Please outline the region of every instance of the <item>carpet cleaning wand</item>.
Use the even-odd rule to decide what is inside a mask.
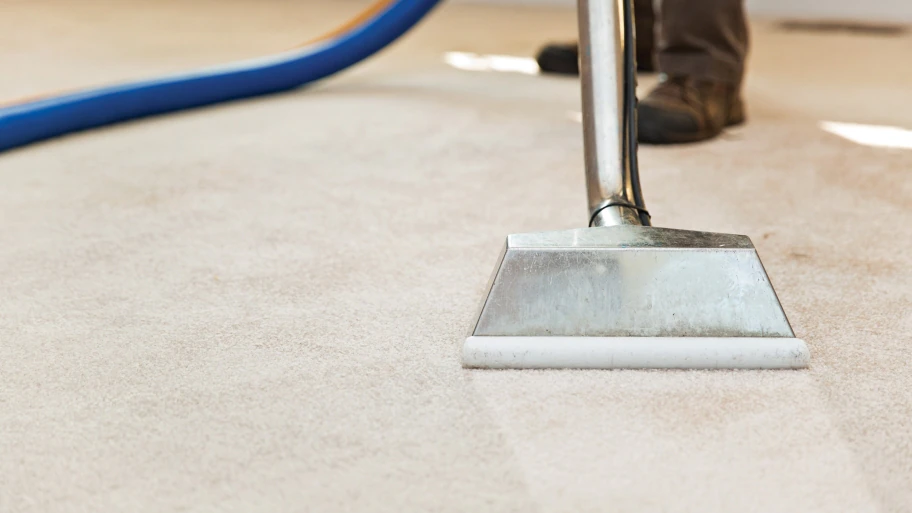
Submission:
[[[474,326],[462,349],[465,367],[496,368],[728,368],[783,369],[805,368],[809,362],[808,348],[794,334],[754,246],[747,236],[652,228],[639,186],[636,152],[635,68],[632,0],[578,0],[585,160],[589,210],[589,229],[509,235]]]

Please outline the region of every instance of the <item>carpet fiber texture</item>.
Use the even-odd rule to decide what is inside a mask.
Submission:
[[[793,372],[471,371],[460,368],[460,349],[506,233],[580,227],[586,219],[578,84],[572,79],[454,69],[443,61],[447,51],[530,56],[544,40],[574,38],[572,10],[446,5],[402,43],[352,72],[309,89],[87,132],[0,154],[0,512],[314,511],[731,512],[912,512],[912,149],[903,149],[902,134],[912,134],[912,68],[900,69],[912,49],[911,38],[785,31],[757,21],[746,92],[750,123],[707,144],[641,150],[645,198],[658,226],[748,234],[756,245],[796,331],[813,352],[810,370]],[[338,1],[12,1],[0,2],[0,68],[0,98],[130,79],[283,50],[341,22],[364,4]],[[824,121],[898,127],[880,146],[864,145],[822,129]]]

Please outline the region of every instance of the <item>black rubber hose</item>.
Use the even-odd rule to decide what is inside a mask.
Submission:
[[[625,86],[624,111],[626,131],[625,149],[630,168],[631,182],[634,198],[634,202],[638,209],[641,222],[644,226],[651,226],[651,218],[645,207],[639,176],[637,152],[637,102],[636,91],[637,83],[636,68],[636,48],[634,14],[633,0],[625,0],[623,12],[624,16],[624,48],[625,56],[624,78]]]

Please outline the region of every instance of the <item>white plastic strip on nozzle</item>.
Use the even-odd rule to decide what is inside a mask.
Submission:
[[[808,367],[810,354],[804,341],[796,338],[713,338],[687,337],[570,337],[474,336],[466,339],[463,350],[463,366],[473,368],[516,369],[572,368],[579,369],[799,369]]]

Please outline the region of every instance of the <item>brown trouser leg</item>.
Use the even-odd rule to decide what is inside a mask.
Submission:
[[[634,12],[636,44],[636,59],[639,67],[643,68],[650,69],[654,66],[655,38],[655,17],[653,5],[653,0],[634,0]]]
[[[669,75],[685,75],[701,80],[710,80],[740,85],[743,75],[748,46],[748,29],[744,11],[743,0],[661,0],[660,17],[660,33],[658,53],[658,70]]]

